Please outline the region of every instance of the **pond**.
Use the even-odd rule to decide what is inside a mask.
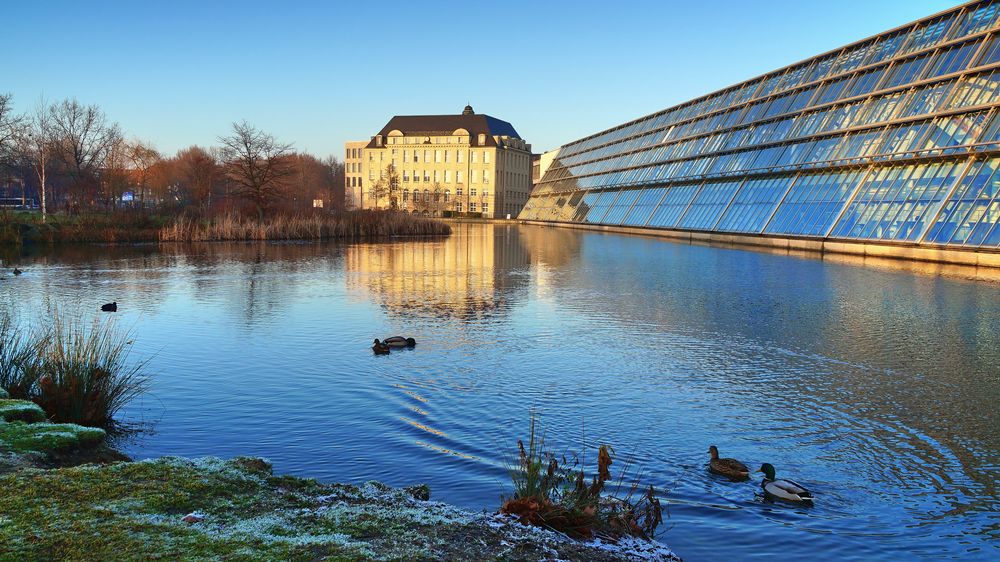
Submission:
[[[633,474],[663,490],[669,505],[663,540],[687,560],[824,557],[851,560],[896,559],[909,553],[920,559],[996,559],[1000,554],[1000,285],[988,273],[892,263],[871,265],[555,228],[509,225],[458,224],[451,238],[359,244],[263,243],[119,248],[94,246],[38,250],[18,258],[25,275],[0,280],[0,299],[26,325],[57,311],[91,318],[103,302],[118,301],[117,323],[134,334],[133,358],[151,358],[152,389],[121,415],[146,430],[119,444],[131,457],[263,455],[280,471],[340,483],[378,479],[392,485],[429,482],[435,499],[474,509],[496,510],[508,483],[505,470],[536,411],[549,445],[558,451],[585,451],[592,469],[597,443],[611,443],[617,453],[615,472],[630,458]],[[756,468],[764,461],[813,490],[818,500],[813,508],[768,503],[759,494],[759,479],[735,484],[705,471],[711,444]],[[417,348],[374,357],[372,339],[396,334],[416,337]]]

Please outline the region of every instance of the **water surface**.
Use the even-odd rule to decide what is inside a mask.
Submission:
[[[668,528],[661,538],[687,560],[824,557],[857,560],[896,559],[909,553],[920,559],[996,559],[1000,554],[1000,414],[1000,286],[980,272],[904,266],[881,267],[571,230],[507,225],[459,225],[449,239],[361,244],[214,244],[168,247],[73,247],[27,255],[19,259],[25,275],[0,281],[0,298],[26,323],[56,310],[93,316],[102,302],[119,301],[118,322],[134,331],[134,356],[151,357],[152,391],[123,414],[153,429],[123,444],[132,456],[260,455],[273,460],[276,470],[331,481],[357,482],[375,478],[396,486],[428,481],[436,499],[475,509],[495,510],[506,481],[504,462],[527,429],[530,410],[539,411],[549,444],[574,451],[606,441],[633,464],[669,498]],[[763,502],[756,482],[734,484],[706,473],[707,449],[711,444],[751,465],[770,462],[784,475],[811,487],[818,499],[813,509]],[[413,335],[418,348],[375,358],[369,348],[373,337]]]

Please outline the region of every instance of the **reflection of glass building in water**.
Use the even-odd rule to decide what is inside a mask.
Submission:
[[[678,236],[775,245],[781,240],[793,247],[847,251],[877,247],[914,250],[912,257],[935,259],[945,249],[1000,249],[1000,112],[1000,28],[1000,1],[969,3],[562,146],[521,213],[519,219],[670,230]],[[1000,255],[976,251],[978,262],[1000,265]]]

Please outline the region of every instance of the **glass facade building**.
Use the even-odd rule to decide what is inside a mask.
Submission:
[[[981,250],[1000,247],[1000,0],[972,2],[562,146],[519,215],[518,219],[840,241],[859,241]]]

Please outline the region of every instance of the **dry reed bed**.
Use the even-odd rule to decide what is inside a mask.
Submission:
[[[381,211],[350,211],[325,215],[291,216],[279,216],[261,221],[229,214],[206,221],[199,221],[184,217],[178,218],[173,225],[164,227],[159,232],[159,240],[163,242],[190,242],[213,241],[255,240],[356,239],[362,239],[395,236],[449,235],[451,231],[449,226],[441,222],[400,213]]]

